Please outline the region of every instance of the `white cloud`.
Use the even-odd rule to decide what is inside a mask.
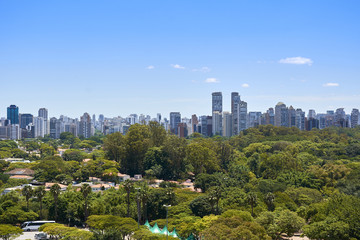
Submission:
[[[186,68],[178,64],[171,64],[172,67],[176,69],[184,69]]]
[[[202,67],[198,69],[194,69],[191,71],[198,72],[196,71],[206,73],[211,71],[211,69],[207,67]]]
[[[155,68],[153,65],[150,65],[146,67],[146,69],[151,70]]]
[[[339,83],[326,83],[322,85],[325,87],[338,87],[339,85]]]
[[[288,64],[293,64],[302,65],[306,64],[310,66],[311,66],[313,62],[310,58],[298,57],[289,57],[291,58],[287,58],[279,60],[279,63]]]
[[[245,83],[241,85],[243,88],[248,88],[249,86],[249,84]]]
[[[204,81],[207,83],[219,83],[219,81],[215,78],[208,78]]]

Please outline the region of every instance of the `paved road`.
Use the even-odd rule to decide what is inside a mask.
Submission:
[[[31,240],[35,240],[34,236],[36,236],[34,235],[40,232],[23,232],[23,235],[22,235],[15,239],[16,240],[25,240],[29,239]]]

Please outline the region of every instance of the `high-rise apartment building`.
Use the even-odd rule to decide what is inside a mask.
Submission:
[[[265,116],[265,121],[267,121],[263,124],[265,124],[275,125],[275,115],[274,108],[269,108],[266,113]]]
[[[242,131],[247,129],[247,102],[241,100],[238,106],[238,112],[239,116],[238,121],[238,133],[240,133]]]
[[[222,135],[222,113],[218,111],[213,111],[212,118],[212,134],[215,135]]]
[[[84,136],[82,137],[87,138],[91,137],[92,129],[92,125],[90,115],[88,113],[84,113],[80,118],[78,133],[79,136]]]
[[[10,124],[19,124],[19,108],[15,105],[10,105],[7,109],[7,119],[10,120]]]
[[[198,118],[196,114],[193,114],[191,119],[191,123],[192,133],[197,132],[198,132],[198,131],[197,127],[199,123]]]
[[[48,114],[48,110],[45,108],[40,108],[38,111],[38,117],[39,117],[43,118],[44,122],[44,135],[46,135],[50,133],[49,130]]]
[[[359,109],[354,109],[356,108],[352,109],[351,116],[351,127],[354,128],[359,125]]]
[[[212,134],[215,135],[222,135],[222,93],[220,92],[213,92],[212,95]]]
[[[233,131],[232,135],[238,135],[239,133],[239,111],[238,113],[239,105],[241,100],[239,94],[236,92],[232,92],[231,95],[231,105],[232,123],[232,127]]]
[[[261,114],[262,116],[261,112],[249,112],[248,115],[247,123],[247,128],[250,128],[259,126],[261,123]]]
[[[170,112],[170,131],[176,135],[178,135],[178,126],[181,121],[181,116],[180,112]]]
[[[347,127],[348,125],[348,124],[345,111],[344,112],[344,108],[338,108],[337,110],[336,108],[335,117],[335,121],[334,125],[338,127]]]
[[[295,127],[296,125],[296,110],[292,107],[294,106],[290,106],[288,110],[288,114],[289,118],[288,123],[289,123],[289,127]]]
[[[233,129],[232,118],[232,114],[229,112],[225,112],[224,110],[223,114],[222,123],[223,128],[222,132],[224,137],[231,137],[233,134]]]
[[[305,130],[305,112],[301,110],[303,109],[298,108],[297,110],[296,108],[296,112],[295,125],[296,127],[301,130]]]
[[[284,103],[280,102],[275,106],[275,126],[282,126],[287,127],[289,126],[289,122],[288,109]]]

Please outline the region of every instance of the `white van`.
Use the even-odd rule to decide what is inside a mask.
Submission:
[[[24,222],[21,226],[21,228],[25,231],[38,231],[41,225],[42,226],[43,224],[50,223],[54,223],[56,222],[51,220],[49,221],[34,221]]]

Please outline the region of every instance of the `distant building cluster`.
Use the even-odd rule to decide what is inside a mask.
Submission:
[[[222,92],[212,92],[212,114],[202,116],[192,115],[191,118],[182,118],[180,112],[171,112],[169,118],[163,118],[159,112],[155,118],[152,118],[148,115],[143,115],[131,114],[125,118],[121,117],[107,118],[102,114],[99,115],[97,120],[95,114],[91,117],[88,113],[84,113],[80,118],[71,118],[62,115],[58,118],[53,117],[49,119],[47,108],[40,108],[37,116],[27,113],[19,113],[19,108],[15,105],[10,105],[7,109],[7,118],[1,118],[0,123],[0,139],[14,139],[45,137],[46,134],[55,139],[60,138],[60,134],[64,132],[70,132],[75,136],[87,138],[92,137],[97,130],[105,135],[119,132],[126,134],[132,124],[147,124],[151,121],[155,121],[162,125],[165,129],[180,137],[186,137],[196,132],[206,136],[211,136],[218,135],[228,137],[237,135],[243,130],[261,125],[269,125],[288,127],[296,127],[302,130],[322,129],[333,126],[348,128],[349,127],[353,128],[359,125],[359,109],[354,108],[350,114],[346,114],[343,108],[339,108],[334,111],[329,109],[326,113],[316,113],[314,109],[309,110],[307,116],[301,108],[287,107],[284,103],[280,102],[273,108],[269,108],[265,113],[259,112],[248,112],[247,103],[241,99],[238,92],[231,92],[231,112],[227,111],[223,111],[223,101]]]

